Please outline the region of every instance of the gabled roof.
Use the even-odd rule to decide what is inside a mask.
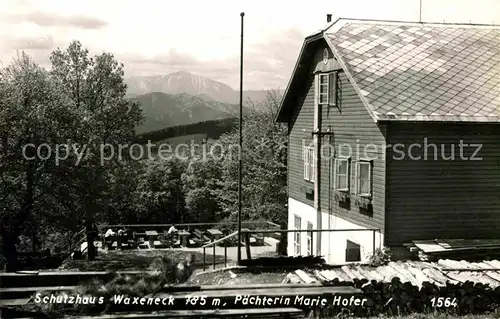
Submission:
[[[321,33],[375,121],[432,121],[471,122],[500,122],[500,26],[435,24],[354,20],[339,19],[328,28]],[[285,95],[278,119],[283,121],[286,112],[288,100]],[[287,95],[296,74],[295,70],[286,93]]]

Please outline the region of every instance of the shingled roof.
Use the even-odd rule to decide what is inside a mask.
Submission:
[[[433,121],[500,122],[500,26],[410,23],[351,20],[339,19],[328,28],[322,32],[323,37],[329,45],[375,121],[399,121],[403,120],[418,121]]]

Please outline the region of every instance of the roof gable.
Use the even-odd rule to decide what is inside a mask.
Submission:
[[[389,120],[500,122],[500,27],[402,23],[388,23],[368,21],[345,21],[338,24],[330,30],[325,31],[324,35],[341,63],[354,82],[362,98],[378,121]]]

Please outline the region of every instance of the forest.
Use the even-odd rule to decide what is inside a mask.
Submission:
[[[117,147],[134,143],[139,139],[134,129],[144,121],[141,106],[125,97],[124,66],[115,59],[112,53],[93,55],[78,41],[74,41],[66,48],[54,50],[50,56],[51,67],[46,69],[37,64],[26,53],[20,53],[11,63],[0,70],[0,266],[15,269],[18,253],[26,251],[40,251],[48,249],[56,254],[64,251],[77,232],[94,224],[173,223],[235,221],[238,208],[238,155],[243,159],[242,220],[266,220],[285,225],[287,193],[286,184],[286,127],[274,121],[281,97],[278,93],[269,90],[265,103],[243,118],[243,146],[241,152],[226,152],[238,145],[238,121],[232,121],[232,127],[225,133],[206,142],[213,154],[204,156],[191,152],[165,159],[157,156],[139,159],[127,154],[102,161],[99,150],[105,145]],[[86,145],[85,156],[68,151],[63,161],[47,154],[47,150],[61,149],[61,145]]]

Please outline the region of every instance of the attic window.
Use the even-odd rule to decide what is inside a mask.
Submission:
[[[319,74],[318,93],[318,100],[320,105],[324,105],[335,106],[337,105],[337,90],[338,90],[337,86],[338,80],[337,72],[332,72],[326,73]]]

